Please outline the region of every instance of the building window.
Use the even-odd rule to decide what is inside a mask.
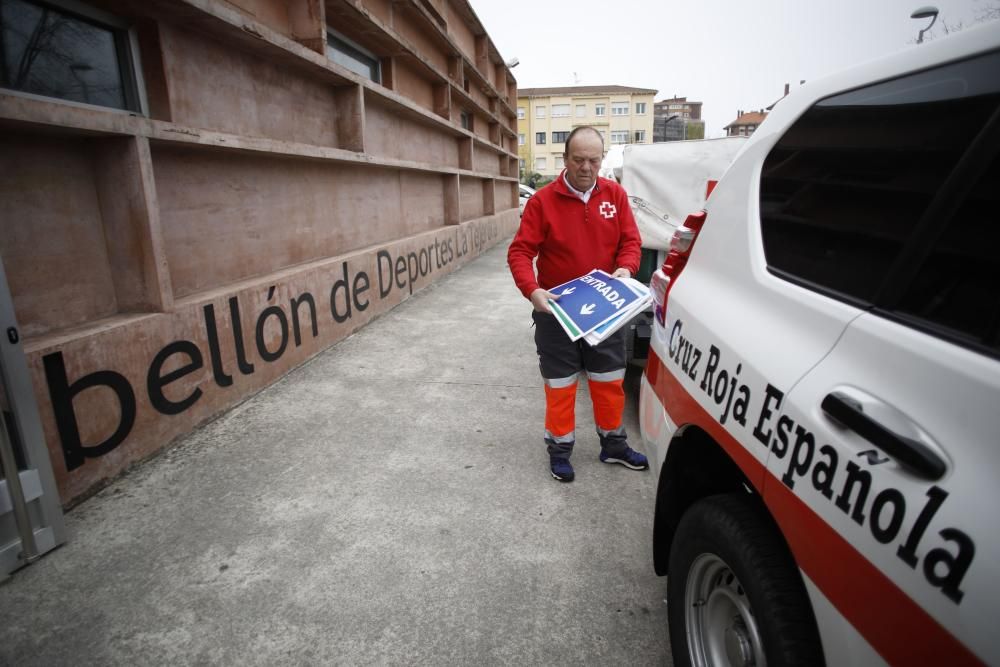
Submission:
[[[467,129],[465,130],[473,131],[474,123],[474,118],[473,114],[466,110],[462,110],[460,114],[460,120],[462,128]]]
[[[575,106],[575,114],[577,118],[582,118],[586,116],[586,104],[580,104]]]
[[[372,53],[346,37],[328,28],[327,32],[328,58],[335,63],[359,75],[369,79],[377,83],[381,83],[381,74],[378,58]]]
[[[546,106],[536,106],[536,116],[534,117],[541,119],[546,118]]]
[[[546,132],[537,132],[536,135],[535,144],[542,145],[546,144]]]
[[[564,160],[563,156],[557,156],[554,158],[555,162],[555,169],[560,170],[564,168]]]
[[[518,107],[517,110],[517,118],[520,119],[524,119],[525,117],[525,108],[523,107]]]
[[[569,133],[568,131],[553,131],[552,134],[552,144],[564,143],[568,137]]]
[[[635,111],[636,115],[644,115],[646,112],[646,102],[640,102],[635,104]]]
[[[618,115],[629,115],[629,102],[613,102],[611,105],[611,113],[613,116]]]
[[[525,145],[525,134],[518,134],[518,145],[521,146]]]
[[[645,143],[645,130],[638,130],[634,132],[634,143]]]
[[[140,79],[137,74],[136,49],[126,23],[114,16],[76,3],[71,4],[72,12],[23,0],[2,0],[0,9],[0,87],[56,98],[143,113]]]
[[[606,107],[604,103],[595,104],[595,116],[605,116],[606,111]]]
[[[746,130],[745,126],[740,126],[738,132],[740,136],[744,136],[746,134]]]
[[[623,130],[621,131],[611,131],[611,144],[624,144],[628,143],[629,139],[629,130]]]
[[[552,104],[552,117],[568,117],[570,114],[570,104]]]
[[[538,171],[545,170],[547,167],[547,159],[544,157],[538,157],[535,161],[535,170]]]
[[[526,164],[526,160],[524,159],[519,159],[519,168],[522,172],[525,168]]]

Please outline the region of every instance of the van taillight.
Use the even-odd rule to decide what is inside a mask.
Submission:
[[[689,215],[682,226],[676,229],[671,240],[670,247],[665,261],[661,268],[654,273],[650,281],[650,287],[655,303],[655,317],[662,326],[665,322],[665,309],[667,299],[670,289],[683,269],[687,262],[696,239],[706,220],[706,211],[702,211]]]
[[[706,201],[712,193],[718,183],[718,180],[708,180],[706,184]]]

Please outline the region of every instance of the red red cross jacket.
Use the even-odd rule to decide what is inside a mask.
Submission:
[[[596,268],[611,273],[617,268],[627,268],[633,275],[638,271],[641,255],[641,239],[624,189],[612,180],[599,178],[587,204],[569,190],[562,175],[533,195],[526,204],[519,228],[508,250],[508,264],[517,286],[527,299],[536,288],[549,289],[591,271]],[[537,255],[537,281],[532,263]]]

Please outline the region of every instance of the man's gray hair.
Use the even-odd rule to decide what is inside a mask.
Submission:
[[[602,154],[604,149],[604,139],[600,131],[593,127],[583,125],[585,126],[579,126],[572,130],[566,140],[564,150],[564,159],[568,159],[570,151],[570,144],[574,137],[581,131],[589,131],[594,133],[599,139],[602,145]]]

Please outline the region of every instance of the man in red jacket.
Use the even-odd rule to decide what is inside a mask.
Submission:
[[[576,476],[569,461],[575,441],[575,404],[578,373],[586,371],[601,448],[600,461],[619,464],[638,471],[648,469],[647,457],[629,448],[622,420],[625,399],[623,387],[626,361],[624,327],[594,347],[581,340],[572,342],[551,313],[547,300],[559,298],[547,290],[599,268],[617,277],[631,277],[638,269],[641,253],[640,236],[624,189],[613,181],[597,177],[604,151],[602,135],[590,126],[574,128],[565,143],[565,171],[528,200],[518,230],[508,250],[508,263],[518,289],[534,306],[535,340],[546,397],[545,436],[553,478],[568,483]],[[537,257],[537,279],[533,262]]]

